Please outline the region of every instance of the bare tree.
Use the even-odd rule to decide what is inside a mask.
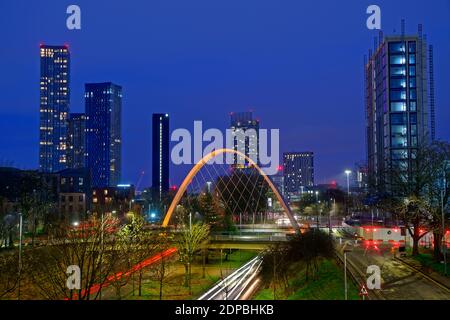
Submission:
[[[191,281],[191,274],[193,258],[196,253],[200,250],[202,245],[207,239],[209,235],[209,226],[201,223],[193,223],[192,225],[184,226],[183,230],[177,236],[177,244],[179,256],[181,261],[184,265],[185,269],[185,277],[184,286],[189,287],[189,294],[192,294]]]
[[[164,248],[165,238],[153,233],[145,228],[145,220],[140,216],[133,216],[131,222],[122,227],[118,233],[117,242],[118,242],[119,258],[118,265],[120,265],[123,270],[127,269],[130,272],[124,276],[115,278],[113,284],[116,288],[116,293],[120,299],[120,288],[128,284],[131,277],[134,281],[134,274],[137,273],[138,281],[138,295],[142,296],[142,282],[146,258],[147,259],[151,257]]]
[[[161,253],[159,263],[158,265],[151,269],[151,277],[155,280],[156,280],[158,284],[159,300],[163,300],[163,293],[164,285],[166,284],[168,276],[171,274],[172,270],[172,258],[170,257],[166,257]]]
[[[17,287],[18,281],[18,257],[17,252],[1,252],[0,263],[0,299],[5,298],[3,297],[8,297],[14,292]]]
[[[92,218],[86,223],[75,229],[65,224],[50,229],[49,242],[45,247],[33,248],[25,254],[26,270],[31,282],[45,299],[62,299],[93,300],[98,299],[102,288],[111,276],[117,262],[118,253],[114,234],[118,223],[117,219],[108,215],[102,219]],[[72,265],[78,266],[81,271],[81,288],[70,290],[67,286],[67,268]]]
[[[390,195],[389,199],[384,203],[384,207],[396,214],[404,223],[413,240],[413,255],[419,254],[419,241],[427,233],[419,232],[422,228],[427,229],[436,234],[435,247],[440,248],[439,239],[442,237],[440,229],[442,230],[442,216],[440,213],[440,182],[444,177],[449,178],[449,172],[447,168],[447,162],[450,156],[450,149],[448,143],[437,142],[430,145],[422,145],[417,150],[413,150],[411,158],[407,165],[400,165],[392,166],[388,171],[387,185]],[[443,200],[448,202],[448,187]]]

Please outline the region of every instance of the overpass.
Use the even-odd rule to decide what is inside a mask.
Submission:
[[[277,243],[286,242],[289,238],[284,234],[281,235],[214,235],[210,237],[209,242],[204,246],[210,249],[229,249],[252,250],[266,250],[269,246]]]

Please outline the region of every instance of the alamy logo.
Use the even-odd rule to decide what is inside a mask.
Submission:
[[[366,25],[369,30],[373,30],[375,29],[380,30],[381,28],[381,10],[379,6],[375,5],[371,5],[367,8],[366,13],[371,15],[367,18]]]
[[[71,290],[77,289],[78,291],[81,287],[81,271],[79,266],[77,265],[71,265],[67,267],[66,272],[68,276],[66,283],[68,289]]]
[[[81,10],[79,6],[77,5],[69,5],[67,8],[66,13],[71,15],[67,18],[66,23],[66,25],[69,30],[73,30],[75,29],[80,30],[81,28]]]
[[[370,274],[370,275],[367,279],[366,284],[368,289],[370,290],[377,289],[377,290],[381,289],[381,271],[378,265],[371,265],[367,267],[366,274]]]
[[[266,175],[272,175],[278,173],[279,161],[279,129],[270,129],[270,133],[265,129],[256,129],[237,130],[229,129],[225,130],[225,139],[221,130],[214,128],[207,129],[203,133],[202,121],[194,121],[194,132],[193,139],[189,129],[179,128],[174,130],[171,135],[171,141],[176,143],[171,152],[171,160],[175,165],[186,164],[193,164],[197,163],[205,156],[214,151],[224,149],[234,150],[246,156],[248,159],[234,154],[226,153],[217,156],[209,161],[208,164],[228,164],[226,165],[240,164],[244,165],[249,163],[248,158],[254,163],[258,164]],[[208,143],[204,149],[202,143]],[[194,152],[192,157],[192,148]]]

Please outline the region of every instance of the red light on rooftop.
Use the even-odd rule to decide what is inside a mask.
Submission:
[[[177,186],[175,185],[171,186],[170,189],[174,191],[177,190]]]
[[[279,165],[277,169],[279,170],[277,171],[282,171],[283,170],[283,166],[281,165]]]

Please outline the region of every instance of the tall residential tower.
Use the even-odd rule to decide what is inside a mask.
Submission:
[[[68,149],[67,156],[68,164],[68,168],[75,169],[82,168],[86,167],[86,154],[85,147],[86,139],[85,135],[86,131],[86,117],[84,113],[72,113],[69,115],[68,128],[68,144],[67,142]]]
[[[297,194],[302,191],[302,188],[313,187],[314,185],[314,152],[288,152],[283,154],[283,166],[284,184],[284,188],[285,196],[289,197],[290,194]]]
[[[122,93],[121,86],[108,82],[105,83],[91,83],[85,85],[86,126],[86,154],[87,166],[91,171],[93,187],[113,187],[120,183],[121,175],[121,148],[122,144],[121,125]]]
[[[39,167],[42,172],[56,172],[67,168],[67,133],[70,98],[70,54],[67,46],[60,46],[40,45],[40,104]]]
[[[161,114],[157,113],[152,115],[152,187],[155,200],[161,202],[165,193],[169,190],[169,138],[169,114]]]
[[[426,41],[419,25],[419,33],[415,35],[404,35],[404,27],[401,35],[387,37],[383,39],[381,34],[375,52],[371,54],[365,66],[366,91],[365,96],[368,173],[369,184],[372,192],[385,192],[389,183],[387,173],[391,170],[411,170],[410,162],[414,152],[421,144],[429,142],[431,138],[429,132],[429,117],[427,63],[427,48]]]
[[[258,164],[259,162],[259,120],[253,118],[252,111],[244,112],[231,113],[231,120],[230,127],[233,137],[233,146],[234,150],[240,151]],[[235,153],[234,158],[234,167],[239,168],[243,168],[248,165],[248,161],[239,157]]]

